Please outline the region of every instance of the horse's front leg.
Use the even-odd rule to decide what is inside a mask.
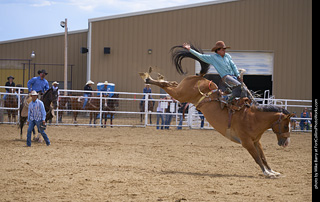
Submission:
[[[77,124],[77,112],[73,112],[74,124]]]
[[[16,111],[13,111],[12,116],[13,122],[16,123]]]
[[[150,124],[152,124],[152,119],[151,118],[152,114],[151,113],[149,117],[150,119]]]
[[[96,123],[98,113],[93,113],[93,117],[94,115],[93,120],[93,124],[95,128],[97,126],[95,125]]]
[[[89,123],[90,127],[92,127],[91,123],[92,125],[92,113],[90,111],[90,118]]]
[[[107,115],[109,114],[105,113],[104,114],[104,128],[106,128],[107,118],[108,118]]]
[[[115,114],[110,114],[110,125],[112,129],[113,127],[113,115]]]
[[[254,142],[250,139],[244,139],[246,140],[241,140],[242,144],[243,147],[246,148],[255,161],[260,167],[263,173],[266,177],[275,178],[276,176],[276,175],[268,171],[268,170],[263,163],[263,162],[260,156],[258,151],[255,146]]]
[[[258,152],[263,163],[265,167],[269,172],[275,174],[273,175],[280,176],[281,174],[281,173],[273,171],[268,164],[266,160],[266,158],[263,151],[262,146],[260,142],[260,141],[254,143],[255,145],[255,147]]]
[[[11,112],[12,111],[8,110],[8,121],[10,125],[11,123]]]

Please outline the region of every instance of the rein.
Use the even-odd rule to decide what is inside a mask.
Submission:
[[[195,106],[197,108],[200,103],[206,98],[209,98],[209,102],[214,101],[219,101],[218,97],[217,99],[213,99],[209,97],[210,95],[219,91],[218,89],[212,89],[210,88],[212,81],[209,82],[209,87],[208,85],[210,92],[206,93],[203,93],[200,89],[200,81],[198,81],[198,90],[199,92],[202,96],[199,100]]]

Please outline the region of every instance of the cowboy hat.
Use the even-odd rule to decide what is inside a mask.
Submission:
[[[227,47],[223,41],[217,41],[215,45],[211,50],[212,52],[217,51],[215,50],[222,48],[227,49],[231,48],[228,46]]]
[[[14,79],[14,77],[13,76],[9,76],[8,78],[7,76],[7,80],[11,79],[10,78]]]
[[[106,81],[105,80],[104,85],[108,85],[108,81]]]
[[[90,80],[88,81],[87,81],[86,85],[93,84],[94,84],[94,82]]]
[[[45,75],[49,74],[45,71],[47,70],[41,69],[43,70],[38,70],[38,74],[40,75],[40,73],[44,73]]]
[[[57,84],[57,85],[60,84],[56,81],[55,80],[52,84],[52,85]]]
[[[31,96],[35,95],[39,95],[38,94],[37,92],[33,90],[31,93]]]

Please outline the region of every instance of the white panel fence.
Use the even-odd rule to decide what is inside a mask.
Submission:
[[[88,104],[84,110],[82,107],[84,100],[83,93],[89,91],[75,90],[66,90],[68,94],[66,97],[63,90],[59,90],[60,94],[57,103],[57,107],[54,111],[56,116],[48,123],[52,125],[89,126],[100,127],[110,127],[110,116],[114,117],[112,126],[123,127],[156,127],[160,129],[176,128],[180,126],[185,128],[198,129],[213,129],[205,119],[202,114],[198,112],[192,104],[189,105],[189,111],[185,115],[183,121],[180,121],[184,115],[178,112],[180,102],[167,98],[168,94],[150,94],[122,92],[108,92],[112,94],[118,94],[120,97],[104,97],[105,91],[90,91],[93,94],[89,99],[88,103],[94,103],[94,99],[99,104],[93,109],[88,109]],[[5,124],[17,124],[20,116],[20,105],[13,107],[4,106],[4,96],[12,95],[16,95],[19,104],[27,94],[27,88],[15,87],[10,87],[0,86],[0,118],[0,123]],[[311,118],[300,118],[300,114],[304,108],[312,109],[312,100],[277,99],[270,97],[266,91],[264,98],[257,99],[260,104],[272,104],[283,107],[289,111],[292,109],[297,110],[297,117],[291,119],[296,126],[293,131],[301,131],[299,124],[301,120],[308,120],[309,129],[304,131],[311,132]],[[112,111],[105,110],[105,102],[113,100],[118,103],[117,107]],[[15,122],[7,117],[8,110],[14,110],[17,117]],[[74,102],[79,101],[77,110],[72,108],[71,98]],[[4,88],[15,89],[16,93],[11,93],[3,92]],[[91,114],[97,118],[96,123],[89,122]],[[106,126],[104,123],[104,116],[108,117]],[[150,104],[154,104],[153,110],[148,109]],[[141,103],[145,103],[144,108],[140,110]],[[77,120],[75,123],[74,116],[77,111]]]

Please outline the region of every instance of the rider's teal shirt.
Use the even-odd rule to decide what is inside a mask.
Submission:
[[[225,53],[224,57],[222,57],[218,54],[217,53],[211,54],[202,54],[192,49],[190,49],[190,52],[204,62],[205,62],[214,66],[215,70],[216,69],[220,76],[222,78],[227,75],[235,76],[237,77],[240,75],[238,70],[231,57],[230,54],[226,53]]]

